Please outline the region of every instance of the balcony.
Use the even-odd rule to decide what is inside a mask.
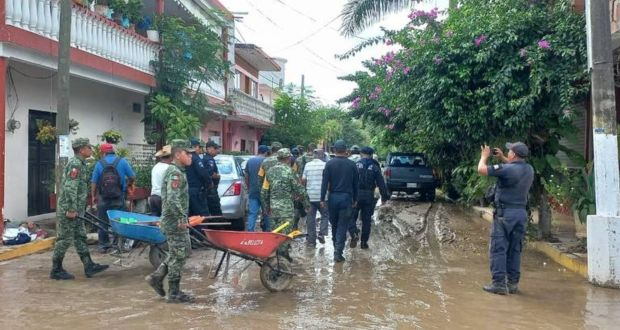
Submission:
[[[150,62],[157,59],[158,51],[158,45],[131,31],[123,28],[111,21],[81,6],[72,5],[71,43],[72,47],[99,57],[121,64],[150,75],[154,74]],[[52,41],[58,41],[60,12],[59,0],[5,0],[6,25],[25,30]]]
[[[272,126],[275,122],[275,111],[273,107],[268,104],[245,93],[237,89],[234,89],[231,94],[231,98],[234,109],[235,116],[248,122],[256,124],[258,126]]]

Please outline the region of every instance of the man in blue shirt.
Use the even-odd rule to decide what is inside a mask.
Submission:
[[[520,276],[520,261],[523,239],[525,234],[528,217],[527,207],[528,201],[528,194],[534,179],[534,171],[531,165],[527,164],[525,160],[529,155],[529,149],[523,142],[507,143],[506,147],[510,150],[506,158],[500,148],[495,148],[493,154],[503,163],[487,166],[487,161],[491,154],[491,149],[486,145],[482,147],[481,156],[478,166],[479,175],[497,177],[494,204],[495,208],[491,233],[490,254],[490,265],[492,276],[492,283],[484,286],[483,290],[491,293],[504,295],[508,293],[517,293]]]
[[[246,230],[249,231],[255,231],[255,228],[258,215],[261,210],[261,202],[260,198],[261,188],[261,180],[258,175],[261,165],[269,153],[269,147],[265,145],[260,145],[258,148],[258,154],[254,157],[248,160],[244,171],[245,173],[245,181],[249,191],[248,197],[249,209],[248,220]],[[270,230],[269,221],[267,216],[264,212],[262,213],[261,228],[265,232]]]
[[[108,222],[107,210],[125,210],[125,199],[128,188],[133,189],[133,185],[136,176],[129,162],[123,158],[116,155],[112,144],[107,143],[100,145],[100,152],[102,156],[95,166],[91,179],[91,198],[92,205],[97,205],[98,218]],[[99,238],[99,251],[104,254],[112,247],[107,232],[101,229],[98,234]]]

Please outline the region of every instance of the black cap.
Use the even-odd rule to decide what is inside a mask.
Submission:
[[[209,140],[206,144],[206,148],[212,147],[218,149],[220,148],[220,145],[213,141],[214,140]]]
[[[334,144],[334,146],[333,146],[336,151],[343,152],[347,150],[347,148],[346,143],[342,140],[337,140]]]
[[[508,143],[506,144],[506,148],[514,152],[517,156],[521,158],[525,158],[529,157],[529,148],[524,143],[520,142],[517,142],[513,143]]]
[[[200,144],[200,140],[196,138],[191,138],[190,140],[190,144],[192,147],[199,146]]]
[[[367,147],[362,147],[360,151],[361,154],[372,155],[374,154],[374,152],[373,148],[366,146]]]

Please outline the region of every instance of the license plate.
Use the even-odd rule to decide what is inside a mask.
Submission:
[[[417,188],[418,186],[418,184],[416,183],[407,183],[407,188]]]

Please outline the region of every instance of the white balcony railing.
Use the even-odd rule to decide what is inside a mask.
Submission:
[[[235,113],[238,115],[248,116],[271,124],[275,124],[275,111],[273,107],[262,101],[244,93],[237,89],[233,89],[231,97]]]
[[[121,27],[107,19],[83,7],[73,5],[72,10],[71,33],[71,45],[76,48],[112,61],[123,64],[147,73],[154,74],[150,63],[157,58],[158,46],[142,36]],[[14,26],[53,40],[58,41],[60,12],[59,0],[5,0],[6,24]]]
[[[204,94],[224,100],[226,96],[225,84],[223,80],[219,81],[212,81],[208,83],[199,83],[197,82],[190,84],[190,89],[195,90],[200,89],[198,90]]]

